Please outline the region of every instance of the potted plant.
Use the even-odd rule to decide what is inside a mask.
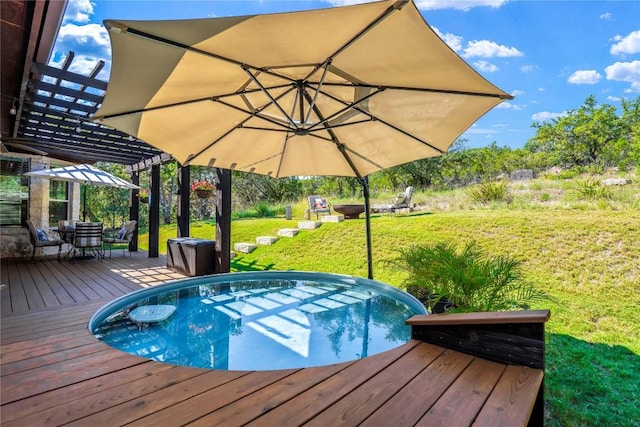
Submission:
[[[522,263],[513,257],[490,256],[483,251],[476,242],[472,241],[459,250],[450,242],[427,245],[417,245],[401,250],[399,256],[390,262],[409,274],[404,283],[408,292],[424,303],[431,313],[499,311],[518,309],[528,309],[531,302],[538,300],[552,300],[547,294],[537,289],[523,279],[520,268]]]
[[[204,180],[199,181],[195,182],[191,185],[191,190],[200,198],[210,198],[213,193],[215,189],[215,185],[209,182]]]
[[[149,191],[145,189],[140,189],[138,195],[139,201],[142,203],[148,203],[149,199]]]

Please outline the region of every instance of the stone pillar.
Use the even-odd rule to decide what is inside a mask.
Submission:
[[[78,183],[70,183],[69,189],[70,191],[69,197],[70,209],[70,218],[68,219],[75,220],[79,220],[81,212],[81,185]]]
[[[31,177],[31,183],[29,193],[29,217],[37,227],[41,227],[47,229],[49,228],[49,195],[50,183],[48,179]]]

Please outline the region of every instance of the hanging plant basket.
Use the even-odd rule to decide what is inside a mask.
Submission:
[[[195,193],[197,197],[202,199],[211,197],[213,193],[213,190],[195,190]]]
[[[197,197],[202,199],[211,197],[215,189],[215,185],[205,180],[201,180],[191,184],[191,190],[195,193]]]
[[[139,201],[142,203],[148,203],[149,199],[149,196],[147,195],[139,195]]]

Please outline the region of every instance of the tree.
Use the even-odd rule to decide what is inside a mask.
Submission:
[[[160,189],[160,207],[165,225],[166,224],[170,224],[177,216],[176,212],[177,212],[176,206],[174,202],[174,196],[177,192],[177,162],[171,161],[160,166],[160,178],[161,182]]]
[[[620,151],[626,149],[630,143],[629,136],[629,122],[633,117],[638,101],[631,103],[623,103],[623,108],[628,113],[621,117],[616,114],[616,108],[608,104],[598,105],[595,97],[591,95],[585,101],[583,106],[549,122],[541,123],[537,122],[532,125],[536,130],[536,135],[524,145],[526,149],[532,152],[546,152],[559,165],[568,167],[592,165],[605,166],[612,166],[611,162],[620,162]]]
[[[119,227],[122,223],[128,219],[129,215],[130,190],[101,186],[87,185],[87,209],[92,220],[99,220],[104,222],[106,227]],[[127,181],[131,178],[127,174],[123,165],[108,163],[99,163],[95,166]]]
[[[272,204],[284,203],[288,201],[294,201],[298,199],[302,196],[302,187],[299,179],[294,177],[280,178],[273,178],[263,175],[234,171],[232,179],[232,192],[233,202],[238,208],[242,209],[252,207],[261,202]]]
[[[622,121],[623,129],[621,138],[616,144],[616,151],[619,158],[618,165],[623,171],[634,165],[640,168],[640,96],[633,101],[622,100]]]

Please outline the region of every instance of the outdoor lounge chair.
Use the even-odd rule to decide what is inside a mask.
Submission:
[[[136,227],[137,221],[133,220],[124,223],[122,227],[119,231],[117,235],[112,237],[104,237],[103,242],[104,240],[105,245],[108,245],[110,252],[110,259],[112,255],[112,249],[113,245],[120,244],[126,245],[123,248],[123,256],[126,248],[130,255],[132,254],[129,250],[129,245],[133,237]]]
[[[308,195],[309,211],[316,214],[318,220],[320,214],[331,214],[331,204],[327,202],[326,198],[324,198],[318,195],[313,195],[309,196]]]
[[[45,247],[58,246],[59,249],[58,254],[58,260],[60,260],[61,256],[62,245],[66,242],[60,239],[50,239],[46,232],[42,229],[36,228],[32,220],[26,220],[29,230],[29,235],[33,250],[31,258],[33,262],[35,256],[36,248],[41,247]]]
[[[398,209],[407,208],[411,206],[411,200],[413,191],[413,187],[409,185],[404,192],[398,193],[394,200],[388,204],[373,206],[379,212],[387,212],[391,213]]]

